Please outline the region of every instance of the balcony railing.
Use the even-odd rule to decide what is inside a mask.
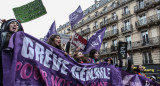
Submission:
[[[105,49],[101,49],[100,52],[101,55],[109,54],[111,51],[111,49],[109,48],[103,48]]]
[[[127,43],[127,50],[132,50],[139,49],[143,48],[156,46],[160,46],[160,36],[156,36],[158,37],[153,37],[148,39],[148,43],[147,40],[142,40],[134,42],[131,42]],[[118,47],[113,45],[111,45],[111,48],[103,49],[102,49],[100,53],[101,55],[110,54],[113,52],[117,51],[118,49]]]
[[[103,27],[104,27],[109,24],[108,21],[109,23],[109,19],[106,20],[101,22],[100,21],[100,26]]]
[[[93,26],[93,31],[97,31],[99,29],[98,24],[97,26]]]
[[[114,36],[118,35],[118,29],[115,29],[110,31],[110,36]]]
[[[128,12],[124,12],[122,15],[122,19],[127,17],[131,15],[130,11],[126,11]]]
[[[114,7],[112,6],[108,7],[107,10],[108,11],[103,11],[99,13],[95,16],[96,15],[91,16],[90,18],[83,21],[83,25],[81,22],[81,24],[79,23],[73,26],[73,30],[75,30],[85,24],[95,19],[100,17],[101,16],[102,16],[107,13],[125,4],[133,0],[119,0]]]
[[[111,52],[114,52],[118,50],[118,46],[111,45]]]
[[[137,30],[138,29],[145,28],[145,27],[154,25],[160,23],[160,12],[159,14],[153,15],[149,17],[139,20],[140,21],[135,22]]]
[[[108,23],[111,24],[118,21],[118,16],[116,15],[117,16],[113,16],[110,18]]]
[[[137,13],[139,13],[140,12],[148,9],[160,4],[160,0],[147,0],[149,1],[144,1],[144,3],[139,4],[141,5],[136,5],[134,8],[134,12]]]
[[[81,35],[86,35],[84,34],[90,33],[90,28],[86,28],[88,29],[83,30]]]
[[[133,30],[132,25],[127,25],[129,26],[125,26],[121,28],[121,31],[124,35],[124,33],[131,32]]]
[[[158,37],[153,37],[145,40],[135,41],[137,42],[132,42],[132,48],[140,48],[147,47],[151,46],[160,45],[160,36],[156,36]]]
[[[106,31],[108,32],[105,32],[104,39],[106,39],[110,37],[110,31]]]

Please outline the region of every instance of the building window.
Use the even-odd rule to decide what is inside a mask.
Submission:
[[[157,9],[157,14],[159,20],[160,18],[160,9]]]
[[[95,14],[95,16],[98,16],[98,11],[96,11]]]
[[[129,19],[127,20],[125,20],[124,23],[124,29],[126,30],[130,29],[130,23]]]
[[[117,40],[112,40],[113,46],[117,46]]]
[[[106,49],[107,47],[107,42],[104,42],[103,45],[103,49]]]
[[[125,9],[123,11],[125,15],[130,13],[129,12],[128,6],[127,6],[123,8]]]
[[[126,35],[125,40],[127,43],[127,48],[130,49],[131,47],[131,36],[127,36]]]
[[[112,19],[115,20],[116,20],[117,15],[114,11],[114,13],[112,13]]]
[[[146,15],[144,14],[140,15],[139,15],[138,19],[139,21],[139,25],[143,25],[147,24]]]
[[[104,17],[103,19],[104,23],[107,23],[107,17]]]
[[[114,8],[116,7],[116,2],[112,2],[111,7]]]
[[[90,14],[88,17],[88,20],[90,20]]]
[[[99,3],[96,3],[96,8],[100,7],[99,6]]]
[[[138,2],[139,8],[144,8],[144,0],[141,0]]]
[[[117,32],[117,25],[116,24],[112,26],[112,32],[111,30],[112,34],[116,34]]]
[[[107,11],[107,7],[106,5],[103,9],[103,11],[107,12],[105,11]]]
[[[97,29],[98,25],[98,22],[96,21],[95,20],[94,25]]]
[[[148,33],[149,32],[145,31],[141,33],[142,35],[142,46],[149,44],[149,40]]]
[[[143,52],[143,64],[152,64],[153,62],[152,58],[151,53],[150,51],[145,51],[147,52]]]
[[[118,64],[118,58],[116,57],[112,57],[113,61],[114,64]]]

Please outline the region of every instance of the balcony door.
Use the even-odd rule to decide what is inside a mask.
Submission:
[[[149,32],[146,31],[142,32],[142,44],[143,46],[149,44],[149,40],[148,33]]]
[[[142,25],[148,24],[147,23],[146,15],[144,14],[143,14],[139,16],[138,21],[139,19],[139,24]]]
[[[129,19],[127,20],[125,20],[124,23],[124,30],[125,30],[129,29],[130,25],[130,23]]]
[[[140,9],[143,8],[144,8],[144,0],[140,0],[138,3]]]
[[[126,36],[125,40],[127,43],[127,48],[130,49],[131,47],[131,36]]]

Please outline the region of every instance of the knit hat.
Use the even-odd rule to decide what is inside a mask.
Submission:
[[[1,25],[4,25],[0,27],[5,31],[9,31],[9,25],[13,22],[17,22],[18,26],[19,26],[18,31],[23,31],[23,28],[20,22],[21,21],[19,21],[15,19],[10,19],[8,20]]]

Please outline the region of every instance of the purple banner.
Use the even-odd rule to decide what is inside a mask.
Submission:
[[[136,74],[130,74],[123,70],[119,70],[121,71],[122,78],[122,82],[123,86],[160,86],[158,83],[154,82],[150,79],[146,78],[143,76]]]
[[[43,41],[46,42],[47,42],[48,38],[53,34],[57,34],[56,28],[55,21],[54,21],[51,26],[47,34],[44,38]]]
[[[122,86],[122,80],[120,71],[112,65],[108,65],[107,63],[91,64],[79,64],[72,59],[71,57],[67,56],[65,56],[64,51],[62,51],[51,46],[23,32],[17,32],[11,37],[10,42],[8,48],[4,50],[2,55],[3,67],[3,80],[4,86]]]
[[[77,11],[75,11],[69,15],[69,19],[71,26],[71,30],[73,27],[73,26],[83,18],[83,12],[81,8],[81,6],[80,6],[75,10]]]
[[[99,30],[89,39],[85,48],[82,52],[84,53],[82,54],[87,54],[93,49],[95,49],[99,51],[100,50],[102,41],[103,41],[104,35],[106,28],[105,26],[104,28],[103,28]]]

